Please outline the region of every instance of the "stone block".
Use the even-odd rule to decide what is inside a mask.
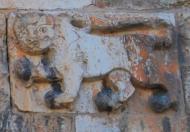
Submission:
[[[162,8],[165,9],[172,8],[177,7],[175,8],[182,7],[188,7],[190,6],[190,2],[187,0],[153,0],[155,1],[149,0],[104,0],[59,0],[55,0],[57,1],[51,0],[27,0],[29,1],[21,0],[1,0],[0,3],[0,8],[5,9],[36,9],[45,10],[64,9],[70,9],[81,8],[90,7],[90,9],[95,7],[101,8],[105,8],[109,7],[114,8],[133,9],[137,10],[152,9],[158,9]]]
[[[7,132],[26,132],[24,131],[30,132],[31,130],[31,116],[30,114],[22,113],[15,113],[9,112],[8,118],[9,117],[6,121],[6,119],[4,120],[6,123],[6,128],[4,125],[4,130]]]
[[[165,9],[177,7],[188,7],[190,6],[190,2],[187,0],[153,0],[155,1],[149,0],[142,0],[144,1],[140,0],[95,0],[95,5],[100,8],[105,8],[110,7],[114,8],[133,9],[137,10],[152,9],[158,9],[162,8]]]
[[[181,118],[179,116],[169,115],[165,114],[164,116],[163,114],[158,116],[152,115],[132,115],[128,114],[128,116],[122,116],[124,117],[119,120],[120,128],[120,130],[126,132],[134,132],[138,131],[145,132],[149,132],[153,131],[160,132],[173,132],[182,131],[179,128],[180,124],[181,123],[177,120]]]
[[[1,83],[0,90],[0,112],[6,111],[10,106],[10,88],[8,79],[9,77],[8,69],[7,54],[7,47],[6,43],[7,39],[6,32],[6,20],[4,15],[2,14],[0,14],[0,85]]]
[[[71,117],[59,114],[55,115],[57,114],[34,114],[31,122],[31,126],[30,127],[32,132],[74,132],[73,122],[73,118]]]
[[[117,123],[119,122],[114,122],[114,120],[103,118],[105,117],[99,117],[84,115],[80,115],[75,118],[76,122],[75,125],[76,123],[75,129],[76,127],[76,132],[98,132],[96,131],[101,132],[120,132],[120,130]]]
[[[47,9],[67,9],[82,8],[91,4],[92,4],[92,0],[61,0],[30,0],[1,0],[0,3],[0,8],[5,9],[16,9],[14,8],[19,9],[42,9],[40,10]]]
[[[190,30],[189,32],[190,26],[189,27],[190,21],[190,13],[181,12],[183,13],[178,13],[176,17],[177,17],[178,28],[179,36],[179,42],[180,53],[179,51],[180,63],[181,65],[188,66],[190,63],[190,44],[189,46],[190,40]]]
[[[127,13],[123,12],[113,13],[107,12],[100,14],[92,11],[84,14],[83,12],[71,12],[67,11],[61,12],[28,12],[22,11],[15,13],[11,13],[8,19],[8,34],[9,36],[8,43],[10,66],[10,77],[13,106],[22,111],[43,112],[87,112],[101,111],[111,111],[117,109],[132,96],[137,87],[154,88],[158,90],[165,90],[170,97],[168,100],[165,108],[169,108],[176,99],[180,90],[179,83],[179,70],[177,56],[177,44],[176,44],[173,30],[175,26],[175,22],[174,15],[169,13],[141,13]],[[143,98],[147,99],[152,94],[148,94]],[[131,109],[138,110],[133,105]],[[84,101],[85,96],[90,100]],[[97,86],[93,89],[93,82]],[[79,92],[86,89],[90,91]],[[85,83],[90,84],[85,86]],[[91,88],[84,88],[90,86]]]
[[[179,35],[179,56],[181,68],[182,77],[184,92],[186,108],[186,112],[189,113],[190,113],[190,87],[189,83],[190,71],[190,44],[189,46],[190,40],[190,25],[189,27],[190,21],[190,13],[189,13],[181,12],[183,13],[178,13],[177,16],[178,29]]]
[[[188,131],[188,121],[186,117],[181,116],[169,113],[165,114],[133,114],[129,112],[131,111],[124,110],[124,111],[116,113],[108,113],[110,114],[103,113],[96,115],[79,115],[75,117],[75,124],[76,132],[82,132],[86,131],[91,132],[97,132],[95,131],[102,132],[137,132],[150,132],[154,131],[161,132],[176,132],[181,131],[186,132],[187,129]]]
[[[96,94],[101,91],[102,86],[102,82],[100,81],[94,81],[96,82],[87,83],[83,83],[81,88],[79,92],[79,96],[75,103],[75,108],[77,113],[96,113],[97,111],[97,107],[95,106],[94,99]]]

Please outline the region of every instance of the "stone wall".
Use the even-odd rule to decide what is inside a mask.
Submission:
[[[190,27],[190,0],[184,0],[88,0],[0,0],[0,85],[0,132],[153,132],[190,132],[190,68]]]

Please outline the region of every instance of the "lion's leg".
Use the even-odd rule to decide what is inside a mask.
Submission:
[[[149,90],[147,89],[152,90],[152,95],[148,98],[148,102],[151,109],[155,112],[160,113],[165,111],[169,109],[170,108],[174,109],[175,110],[179,109],[177,107],[177,102],[174,100],[172,100],[169,94],[168,88],[163,84],[161,83],[154,83],[143,81],[141,81],[134,77],[131,77],[132,84],[136,87],[139,88]]]
[[[100,111],[108,111],[113,109],[117,109],[120,105],[121,107],[121,103],[125,101],[134,93],[135,89],[131,83],[130,78],[131,77],[129,73],[127,71],[121,70],[114,70],[107,75],[103,81],[103,87],[102,91],[98,93],[95,99],[95,102],[97,106]]]
[[[64,76],[62,84],[59,92],[57,92],[54,90],[48,92],[45,96],[45,101],[48,107],[53,108],[51,109],[58,108],[62,108],[67,107],[67,106],[72,104],[75,100],[78,95],[78,94],[82,80],[82,73],[83,73],[82,69],[74,67],[75,68],[71,68],[64,72]]]

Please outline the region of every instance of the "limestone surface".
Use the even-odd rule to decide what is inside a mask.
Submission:
[[[0,90],[0,112],[3,112],[7,110],[10,106],[10,88],[8,80],[9,75],[8,68],[7,55],[7,51],[6,38],[7,40],[6,31],[6,23],[5,16],[4,14],[0,14],[0,85],[1,83]]]
[[[155,56],[154,52],[161,56],[166,56],[159,53],[160,49],[168,50],[176,47],[173,43],[173,27],[175,23],[173,16],[169,14],[126,14],[122,13],[112,14],[108,13],[101,15],[94,12],[84,14],[69,12],[58,13],[24,12],[12,13],[9,18],[8,29],[10,38],[8,44],[10,63],[11,87],[13,103],[20,111],[47,112],[58,111],[73,112],[78,111],[75,106],[81,106],[76,104],[79,94],[79,92],[83,83],[90,83],[96,81],[101,81],[102,85],[92,98],[95,98],[95,104],[99,110],[113,110],[118,108],[133,95],[135,89],[134,85],[139,83],[132,84],[131,79],[140,81],[146,87],[155,87],[150,83],[163,83],[162,80],[157,78],[157,72],[153,76],[153,71],[146,66],[156,67],[157,63],[152,60]],[[141,71],[143,75],[138,75],[142,65],[148,71]],[[173,92],[167,88],[168,92]]]
[[[30,0],[1,0],[0,3],[0,8],[13,9],[13,8],[22,9],[67,9],[82,8],[91,4],[92,4],[92,0],[61,0]]]

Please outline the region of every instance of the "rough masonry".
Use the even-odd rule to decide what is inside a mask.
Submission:
[[[37,1],[33,0],[29,1],[11,1],[2,0],[0,3],[0,69],[1,81],[0,94],[0,131],[11,132],[85,132],[111,132],[144,132],[152,131],[165,132],[186,132],[190,131],[189,126],[189,53],[189,2],[178,0],[157,1],[105,0],[62,1],[42,0]]]

